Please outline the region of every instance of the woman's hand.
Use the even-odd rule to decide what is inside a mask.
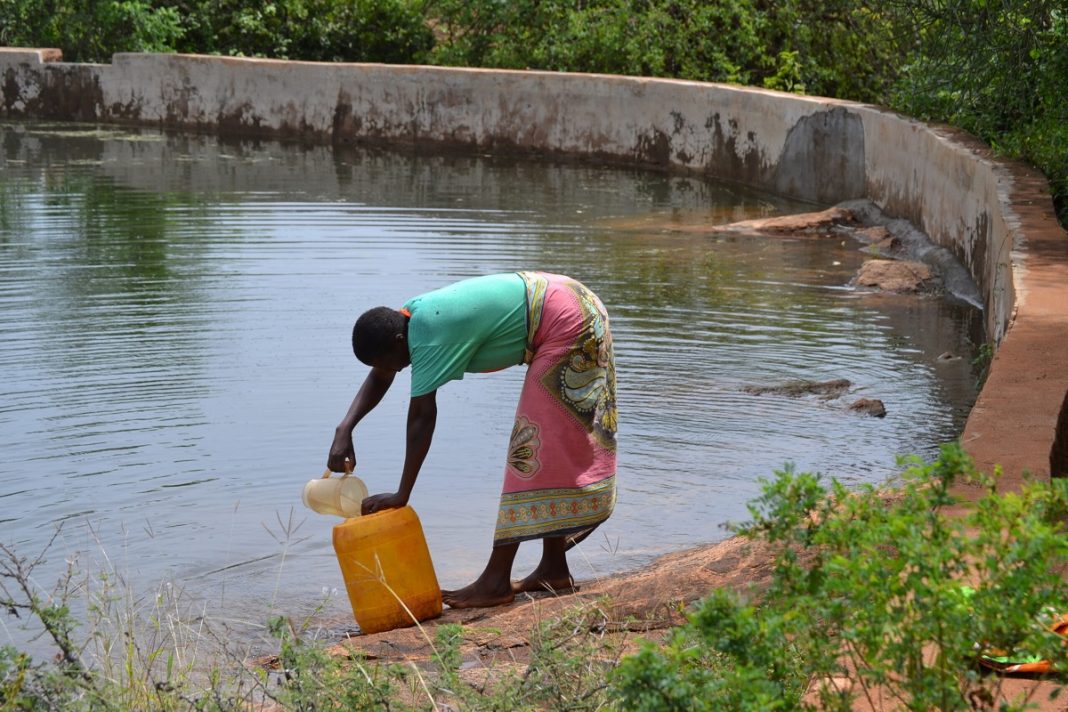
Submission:
[[[354,450],[351,433],[339,429],[336,434],[329,453],[327,466],[329,470],[333,472],[351,472],[355,467],[356,460]]]
[[[389,509],[402,507],[407,504],[408,498],[398,493],[385,493],[374,495],[366,498],[362,501],[361,512],[365,515]]]

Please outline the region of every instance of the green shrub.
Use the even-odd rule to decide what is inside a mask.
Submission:
[[[913,38],[914,54],[888,99],[897,108],[918,118],[945,121],[970,131],[1005,154],[1029,160],[1048,176],[1062,223],[1068,224],[1068,96],[1065,91],[1068,74],[1068,4],[1063,0],[1020,0],[1010,3],[991,3],[984,0],[947,0],[935,4],[920,0],[892,0],[901,34]]]
[[[530,0],[505,3],[488,1],[438,0],[427,8],[441,36],[429,58],[439,64],[612,73],[740,83],[869,100],[896,75],[895,51],[889,18],[847,0],[792,0],[774,3],[751,0],[706,2],[701,0],[596,0],[582,3]]]
[[[779,56],[779,61],[770,64],[776,71],[761,73],[762,83],[770,88],[793,90],[790,82],[781,87],[777,74],[789,69],[788,61],[796,65],[794,87],[809,94],[879,103],[883,101],[887,90],[896,79],[909,49],[899,44],[893,16],[876,4],[844,0],[786,0],[788,1],[759,3],[769,25],[762,37],[762,46],[770,56]]]
[[[434,41],[420,3],[403,0],[275,0],[264,3],[248,3],[241,0],[7,0],[0,0],[0,46],[57,47],[63,51],[65,60],[77,62],[109,62],[114,53],[127,51],[203,53],[321,61],[423,62]]]
[[[738,530],[747,537],[764,539],[779,548],[773,582],[758,606],[726,592],[714,593],[664,646],[646,644],[640,654],[623,662],[615,676],[615,692],[626,709],[851,709],[855,698],[892,699],[909,709],[969,710],[973,701],[995,699],[998,679],[980,674],[976,657],[985,649],[1025,650],[1054,661],[1057,670],[1065,668],[1062,640],[1048,629],[1050,611],[1067,611],[1068,598],[1062,573],[1068,550],[1063,524],[1068,506],[1068,482],[1030,483],[1017,493],[998,493],[996,480],[977,476],[958,446],[945,446],[937,460],[928,466],[912,460],[897,493],[889,496],[869,487],[850,494],[837,482],[826,488],[817,476],[784,470],[764,486],[764,494],[750,506],[753,520]],[[950,490],[964,478],[979,484],[984,494],[965,515],[949,511],[959,503]],[[1008,703],[999,709],[1023,709]]]

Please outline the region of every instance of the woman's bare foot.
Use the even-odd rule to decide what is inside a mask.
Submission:
[[[566,593],[576,589],[573,578],[569,575],[559,576],[551,578],[542,575],[536,570],[527,577],[519,581],[515,581],[511,583],[513,593],[530,592]]]
[[[508,583],[508,588],[501,590],[494,586],[486,586],[481,579],[463,588],[455,590],[442,590],[442,601],[454,609],[489,607],[505,605],[514,602],[515,594]]]
[[[506,605],[512,602],[515,596],[511,588],[510,578],[513,559],[520,543],[515,542],[508,544],[495,545],[485,569],[472,584],[457,590],[442,590],[442,601],[453,608],[474,608]]]
[[[510,583],[513,593],[528,592],[543,592],[560,593],[569,592],[575,588],[574,581],[570,573],[566,558],[567,543],[564,537],[548,537],[543,540],[543,555],[535,570],[522,580]]]
[[[533,572],[523,579],[511,583],[512,591],[516,593],[525,592],[542,592],[561,593],[568,592],[575,587],[565,558],[560,547],[556,545],[555,549],[547,547],[546,553]]]

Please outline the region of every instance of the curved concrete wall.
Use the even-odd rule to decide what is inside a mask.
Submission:
[[[970,270],[984,294],[987,332],[998,347],[988,380],[962,438],[979,465],[988,471],[999,462],[1012,480],[1027,471],[1047,477],[1063,458],[1068,417],[1060,417],[1068,388],[1068,238],[1056,222],[1044,178],[1029,168],[993,160],[984,146],[965,135],[926,125],[873,106],[724,85],[629,77],[360,64],[327,64],[177,55],[117,54],[110,65],[63,64],[56,50],[0,49],[0,118],[112,122],[336,143],[368,141],[555,155],[703,174],[822,205],[867,196],[891,215],[908,219],[957,255]]]

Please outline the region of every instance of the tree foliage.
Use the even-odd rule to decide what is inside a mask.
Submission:
[[[434,41],[421,4],[404,0],[271,0],[262,4],[237,0],[0,0],[0,46],[60,47],[66,60],[77,62],[107,62],[116,51],[179,52],[319,61],[423,62]]]
[[[422,62],[433,44],[433,34],[427,24],[421,4],[399,0],[273,0],[261,4],[235,0],[158,0],[172,5],[185,19],[185,33],[176,46],[179,51],[188,52],[315,61],[352,61],[409,63]]]
[[[53,47],[62,49],[66,60],[86,62],[106,62],[115,52],[134,51],[166,52],[175,50],[175,44],[183,34],[182,19],[175,8],[158,5],[148,0],[0,0],[0,46]]]
[[[437,0],[429,10],[437,20],[441,38],[430,57],[441,64],[612,73],[753,84],[772,88],[868,100],[877,98],[879,88],[887,85],[896,70],[894,37],[888,17],[849,0],[742,0],[707,2],[700,0],[592,0],[577,3],[564,0],[517,0],[508,3]]]
[[[895,107],[920,118],[946,121],[970,131],[1008,155],[1027,159],[1044,171],[1049,178],[1062,222],[1068,225],[1068,0],[1014,0],[1007,2],[981,0],[891,0],[902,34],[913,38],[906,68],[888,99]]]

